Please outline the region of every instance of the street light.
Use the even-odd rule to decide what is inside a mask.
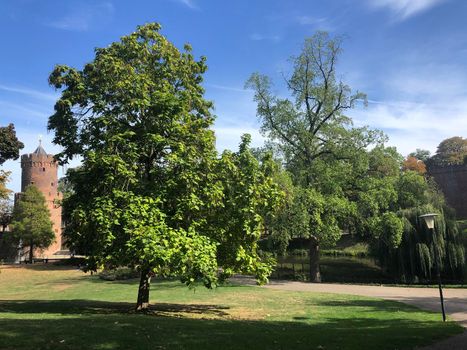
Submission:
[[[428,213],[430,214],[426,214],[419,216],[422,220],[423,219],[426,224],[428,229],[432,230],[433,238],[434,250],[436,270],[437,274],[438,282],[440,297],[441,307],[443,319],[443,322],[447,321],[446,320],[444,305],[444,301],[442,288],[441,284],[440,265],[438,250],[436,246],[436,238],[434,237],[435,233],[434,224],[434,220],[435,216],[437,216],[440,214],[432,213]]]

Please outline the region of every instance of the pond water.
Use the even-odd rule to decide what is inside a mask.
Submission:
[[[321,256],[320,261],[320,269],[323,282],[338,282],[361,283],[390,283],[394,281],[384,274],[373,258]],[[309,264],[308,257],[302,257],[282,257],[278,258],[278,262],[272,278],[280,278],[302,280],[308,280]]]

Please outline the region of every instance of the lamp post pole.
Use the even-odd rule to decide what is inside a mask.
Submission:
[[[434,217],[439,215],[434,213],[422,215],[419,217],[424,220],[428,228],[428,229],[432,231],[432,236],[434,248],[435,265],[438,282],[439,291],[442,314],[443,318],[443,322],[445,322],[446,318],[444,306],[444,300],[441,282],[440,263],[441,265],[440,259],[440,255],[438,249],[437,243],[437,239],[435,235]]]
[[[436,241],[434,228],[432,228],[433,240],[435,251],[435,260],[438,283],[440,298],[441,306],[443,321],[444,323],[446,320],[446,318],[444,304],[444,300],[442,287],[441,280],[439,252],[437,248],[437,244]]]

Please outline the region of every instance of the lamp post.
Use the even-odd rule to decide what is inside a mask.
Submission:
[[[443,322],[445,322],[446,318],[444,306],[444,301],[442,288],[441,283],[440,266],[439,255],[438,250],[436,244],[436,238],[434,237],[435,233],[434,224],[434,218],[440,214],[430,213],[429,214],[421,215],[420,218],[423,219],[426,224],[428,229],[432,231],[433,237],[434,250],[436,270],[437,274],[438,282],[440,297],[441,307],[443,319]]]

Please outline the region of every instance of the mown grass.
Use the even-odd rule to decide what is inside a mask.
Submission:
[[[208,290],[201,287],[191,290],[175,281],[155,281],[151,294],[152,308],[148,316],[132,313],[138,281],[104,281],[76,270],[63,267],[46,266],[29,266],[20,268],[3,268],[0,274],[0,349],[7,349],[370,349],[410,349],[417,345],[424,345],[460,332],[462,328],[453,322],[441,323],[438,314],[422,311],[414,307],[394,302],[362,297],[302,292],[290,292],[247,286],[230,285]]]

